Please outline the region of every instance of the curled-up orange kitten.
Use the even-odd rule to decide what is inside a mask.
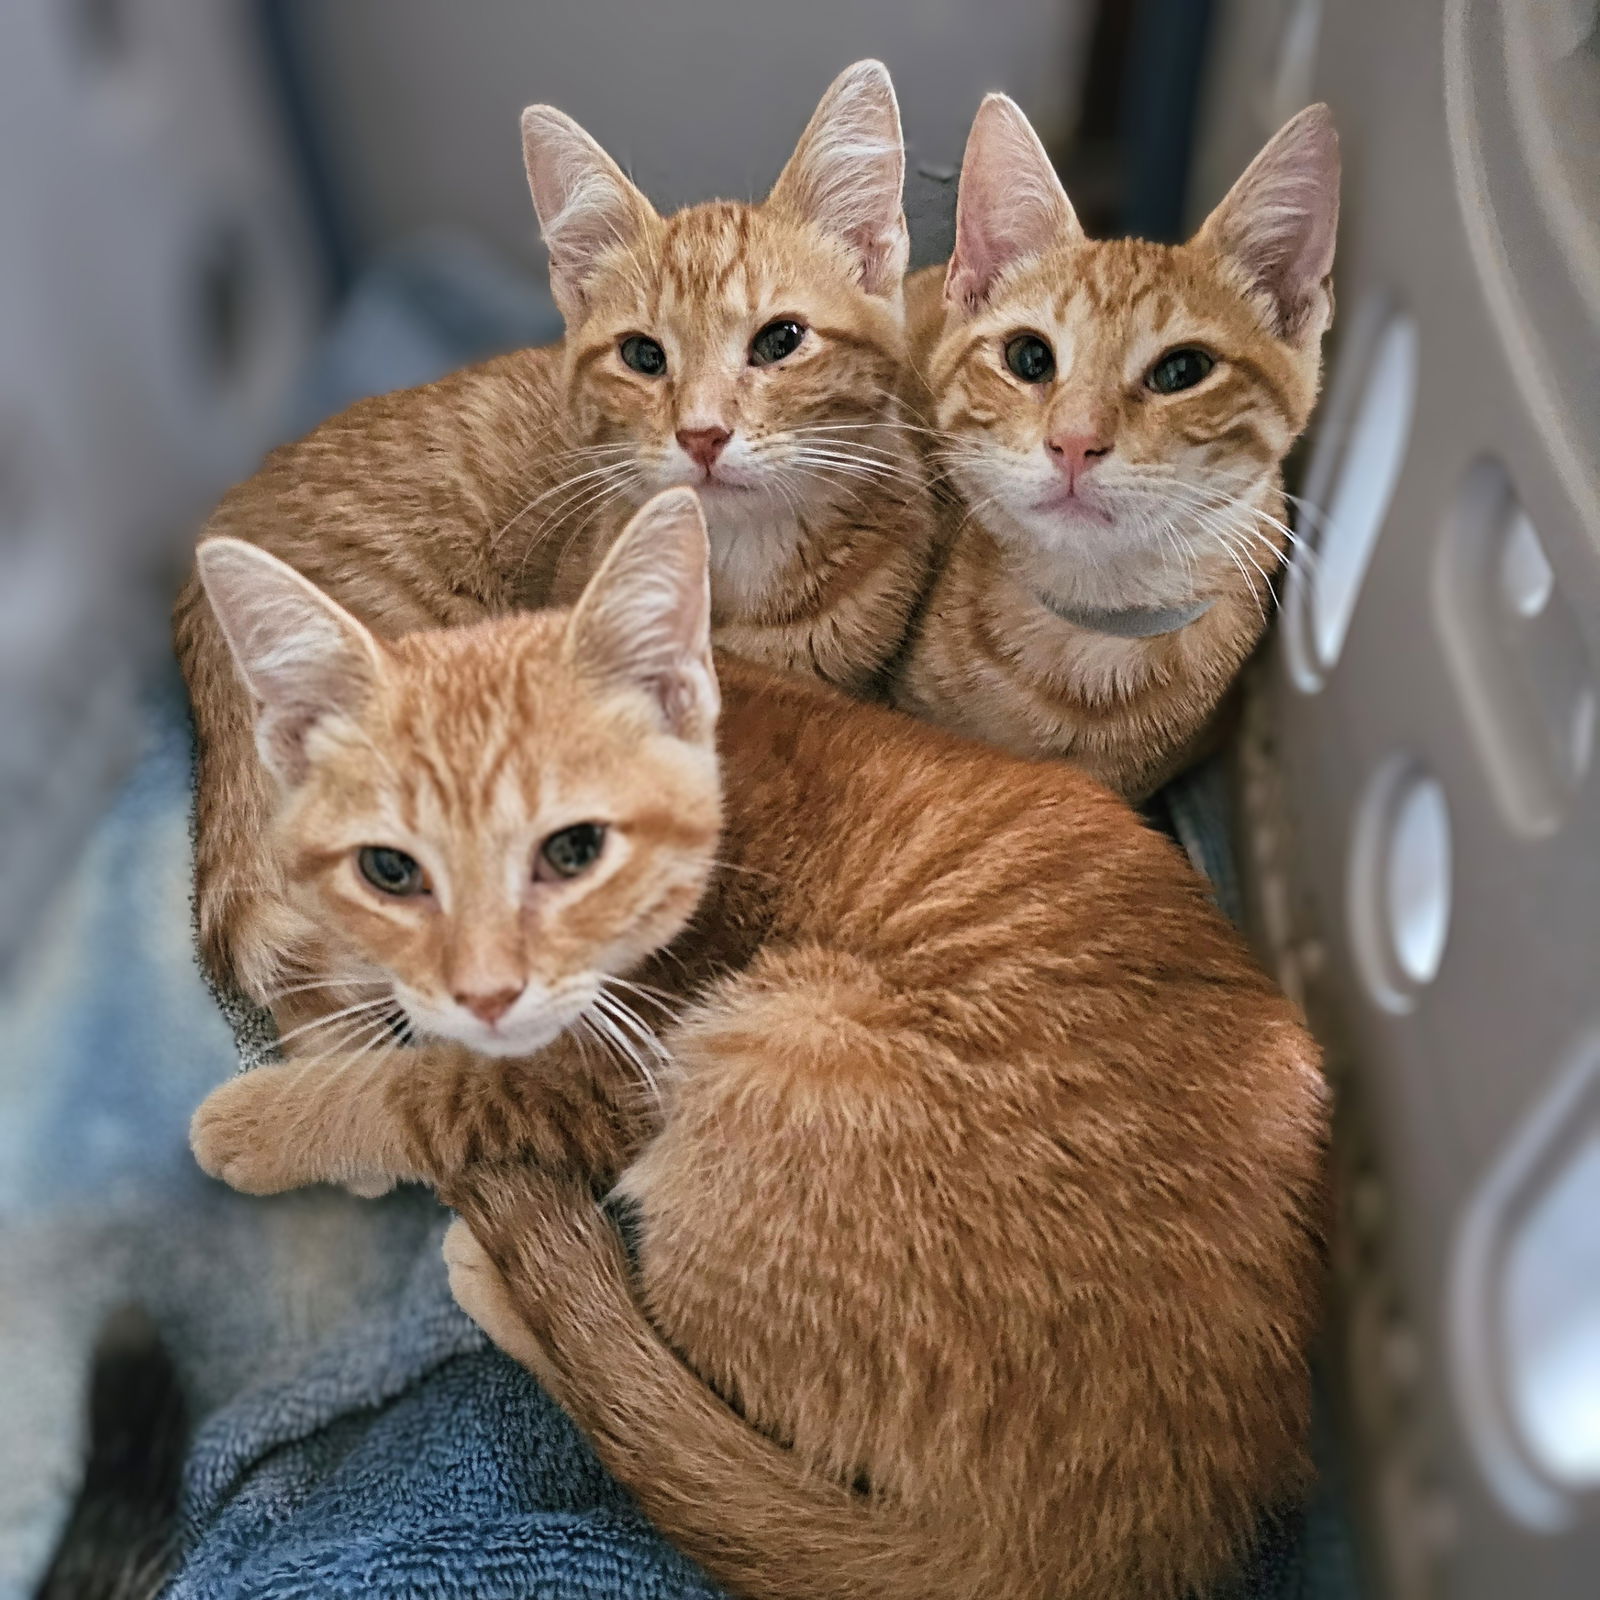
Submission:
[[[465,1218],[447,1249],[458,1294],[507,1350],[532,1365],[664,1533],[736,1593],[765,1600],[1178,1600],[1226,1570],[1267,1508],[1303,1484],[1310,1341],[1318,1295],[1323,1090],[1314,1045],[1175,850],[1095,782],[1064,763],[1025,761],[709,649],[706,542],[692,494],[671,490],[644,507],[570,613],[551,611],[383,643],[271,557],[230,542],[203,547],[200,570],[262,708],[263,748],[282,784],[271,836],[298,904],[325,932],[324,974],[358,987],[371,1051],[260,1067],[215,1090],[194,1119],[194,1148],[205,1168],[254,1193],[327,1179],[424,1178]],[[594,1201],[613,1188],[638,1208],[641,1248],[636,1282]],[[390,1024],[403,1015],[419,1047],[398,1047]]]
[[[1319,387],[1321,338],[1329,323],[1339,172],[1336,136],[1326,107],[1304,110],[1274,137],[1190,242],[1177,246],[1087,239],[1035,133],[1010,99],[991,95],[976,117],[961,174],[955,251],[944,274],[918,274],[908,290],[914,343],[944,438],[943,465],[958,497],[959,529],[902,672],[896,699],[906,709],[1023,754],[1067,756],[1132,800],[1147,795],[1197,754],[1222,698],[1266,626],[1272,579],[1287,541],[1279,464],[1307,423]]]
[[[903,152],[894,90],[878,62],[850,67],[828,91],[772,192],[762,204],[706,203],[663,219],[591,138],[558,110],[534,106],[522,119],[527,169],[568,334],[560,347],[518,352],[426,387],[362,402],[281,451],[219,506],[206,532],[245,539],[288,559],[383,637],[456,624],[574,595],[627,515],[662,486],[693,483],[703,493],[712,546],[714,633],[724,648],[865,692],[902,641],[912,607],[925,588],[936,518],[899,396],[905,360],[901,282],[907,251],[902,205]],[[216,977],[266,1003],[299,977],[307,928],[288,909],[278,868],[262,843],[269,796],[251,744],[251,707],[197,581],[191,581],[176,609],[176,641],[194,709],[199,748],[196,885],[202,959]]]

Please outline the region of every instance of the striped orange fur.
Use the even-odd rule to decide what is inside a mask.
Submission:
[[[529,180],[551,255],[551,282],[568,327],[560,346],[518,352],[421,388],[364,401],[271,456],[259,473],[227,495],[204,531],[250,541],[291,561],[387,639],[574,597],[629,514],[661,487],[692,482],[703,491],[712,544],[714,625],[721,647],[863,693],[873,691],[925,586],[936,519],[900,393],[905,360],[901,283],[906,245],[901,203],[903,156],[895,94],[881,64],[860,62],[831,86],[772,192],[762,204],[703,203],[663,219],[584,131],[552,108],[532,107],[523,120]],[[179,598],[174,635],[192,699],[200,752],[196,822],[196,891],[202,960],[214,975],[263,1002],[300,977],[306,928],[289,907],[280,870],[262,843],[271,798],[252,751],[251,709],[197,580]],[[754,341],[773,322],[794,322],[803,336],[782,359],[757,363]],[[709,475],[678,440],[710,428],[730,435]],[[622,357],[627,340],[646,336],[664,352],[664,371],[645,376]]]
[[[1304,111],[1279,133],[1190,242],[1177,246],[1087,239],[1027,120],[1009,100],[994,95],[979,112],[963,167],[956,250],[946,270],[921,273],[907,286],[916,361],[926,380],[943,447],[937,459],[954,497],[955,536],[895,693],[902,707],[1023,754],[1067,756],[1131,799],[1146,796],[1196,754],[1227,690],[1264,629],[1287,536],[1279,464],[1307,423],[1318,390],[1337,208],[1338,150],[1326,107]],[[1193,387],[1160,393],[1151,380],[1164,355],[1197,350],[1210,365]],[[1097,619],[1136,612],[1198,617],[1149,637],[1121,637]],[[1028,382],[1007,363],[1013,340],[1038,338],[1052,357],[1048,377]]]
[[[239,546],[208,547],[204,571],[263,705],[263,747],[284,781],[273,832],[300,907],[325,933],[322,974],[406,1009],[421,1047],[343,1054],[316,1030],[214,1092],[195,1118],[193,1143],[206,1168],[255,1193],[318,1181],[430,1180],[463,1218],[447,1245],[453,1285],[493,1337],[540,1376],[664,1533],[735,1593],[761,1600],[1174,1600],[1208,1588],[1234,1561],[1267,1506],[1297,1494],[1306,1470],[1307,1360],[1319,1293],[1324,1096],[1315,1047],[1174,847],[1071,764],[1020,759],[732,656],[719,659],[720,722],[705,620],[707,551],[690,496],[674,491],[645,507],[573,612],[514,616],[383,645],[290,573]],[[606,824],[607,844],[590,869],[557,885],[539,869],[540,841],[579,818]],[[384,894],[360,876],[359,846],[398,845],[426,868],[430,897]],[[613,1187],[638,1206],[642,1241],[636,1281],[594,1200]],[[485,1022],[469,1001],[518,987],[529,996]]]

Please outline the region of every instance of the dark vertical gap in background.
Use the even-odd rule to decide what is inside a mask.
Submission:
[[[1137,0],[1100,0],[1089,33],[1087,61],[1078,69],[1083,88],[1076,135],[1067,151],[1057,153],[1062,179],[1081,222],[1092,237],[1115,233],[1121,224],[1124,174],[1120,148],[1123,89],[1128,76],[1126,62]]]
[[[1124,7],[1111,0],[1112,7],[1128,12],[1131,24],[1115,135],[1123,153],[1122,209],[1117,231],[1167,243],[1181,238],[1184,229],[1188,173],[1213,12],[1212,0],[1138,0]]]
[[[1086,66],[1080,123],[1081,134],[1087,140],[1105,143],[1116,140],[1121,134],[1120,106],[1126,73],[1125,68],[1138,0],[1101,0],[1090,34],[1089,59]]]
[[[302,192],[321,254],[330,298],[337,302],[349,289],[355,276],[355,251],[316,118],[295,12],[295,0],[256,0],[254,11],[264,59],[290,149],[291,160],[300,177]]]

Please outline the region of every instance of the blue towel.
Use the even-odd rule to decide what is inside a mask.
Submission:
[[[142,754],[72,875],[49,908],[0,999],[0,1600],[26,1600],[56,1537],[81,1469],[83,1403],[90,1347],[106,1312],[129,1299],[140,1300],[162,1331],[196,1415],[208,1413],[268,1377],[293,1374],[346,1325],[391,1297],[408,1276],[439,1208],[418,1190],[368,1204],[332,1189],[309,1190],[262,1204],[202,1176],[187,1150],[187,1120],[202,1096],[236,1068],[236,1050],[196,971],[191,930],[189,849],[190,732],[176,669],[145,701],[138,733]]]
[[[653,1532],[621,1488],[607,1476],[576,1429],[521,1369],[493,1349],[452,1303],[434,1233],[405,1289],[291,1379],[243,1396],[207,1422],[193,1447],[187,1480],[188,1559],[170,1592],[171,1600],[314,1600],[357,1594],[377,1600],[472,1599],[701,1600],[718,1592]]]
[[[206,1422],[193,1446],[187,1477],[187,1557],[167,1600],[319,1600],[346,1594],[385,1600],[699,1600],[720,1591],[656,1535],[564,1415],[523,1370],[489,1346],[450,1299],[434,1235],[402,1292],[289,1379],[242,1396]],[[1354,1592],[1343,1528],[1330,1496],[1320,1490],[1310,1503],[1268,1519],[1251,1562],[1214,1600],[1352,1600]]]

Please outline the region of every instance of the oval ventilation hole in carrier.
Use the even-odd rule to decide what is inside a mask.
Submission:
[[[1343,413],[1341,421],[1321,436],[1307,481],[1306,505],[1297,520],[1299,533],[1313,554],[1293,565],[1285,627],[1290,661],[1298,685],[1315,692],[1338,660],[1405,461],[1415,409],[1418,374],[1418,336],[1415,321],[1403,312],[1388,313],[1366,346],[1365,366],[1352,400],[1334,410]]]
[[[1590,1036],[1558,1072],[1502,1149],[1469,1205],[1454,1253],[1449,1298],[1449,1335],[1458,1400],[1484,1476],[1505,1506],[1524,1523],[1551,1533],[1571,1528],[1600,1492],[1600,1227],[1600,1037]]]
[[[1445,534],[1439,545],[1438,621],[1447,659],[1458,683],[1478,753],[1503,814],[1516,831],[1532,837],[1550,834],[1561,824],[1589,772],[1593,758],[1600,685],[1577,612],[1562,588],[1535,524],[1523,508],[1502,464],[1483,456],[1465,474],[1446,519]]]
[[[1395,756],[1381,766],[1358,804],[1349,865],[1350,929],[1358,968],[1373,999],[1386,1010],[1402,1014],[1414,1009],[1417,992],[1434,981],[1444,960],[1451,918],[1453,860],[1451,819],[1445,791],[1439,781],[1408,756]]]

